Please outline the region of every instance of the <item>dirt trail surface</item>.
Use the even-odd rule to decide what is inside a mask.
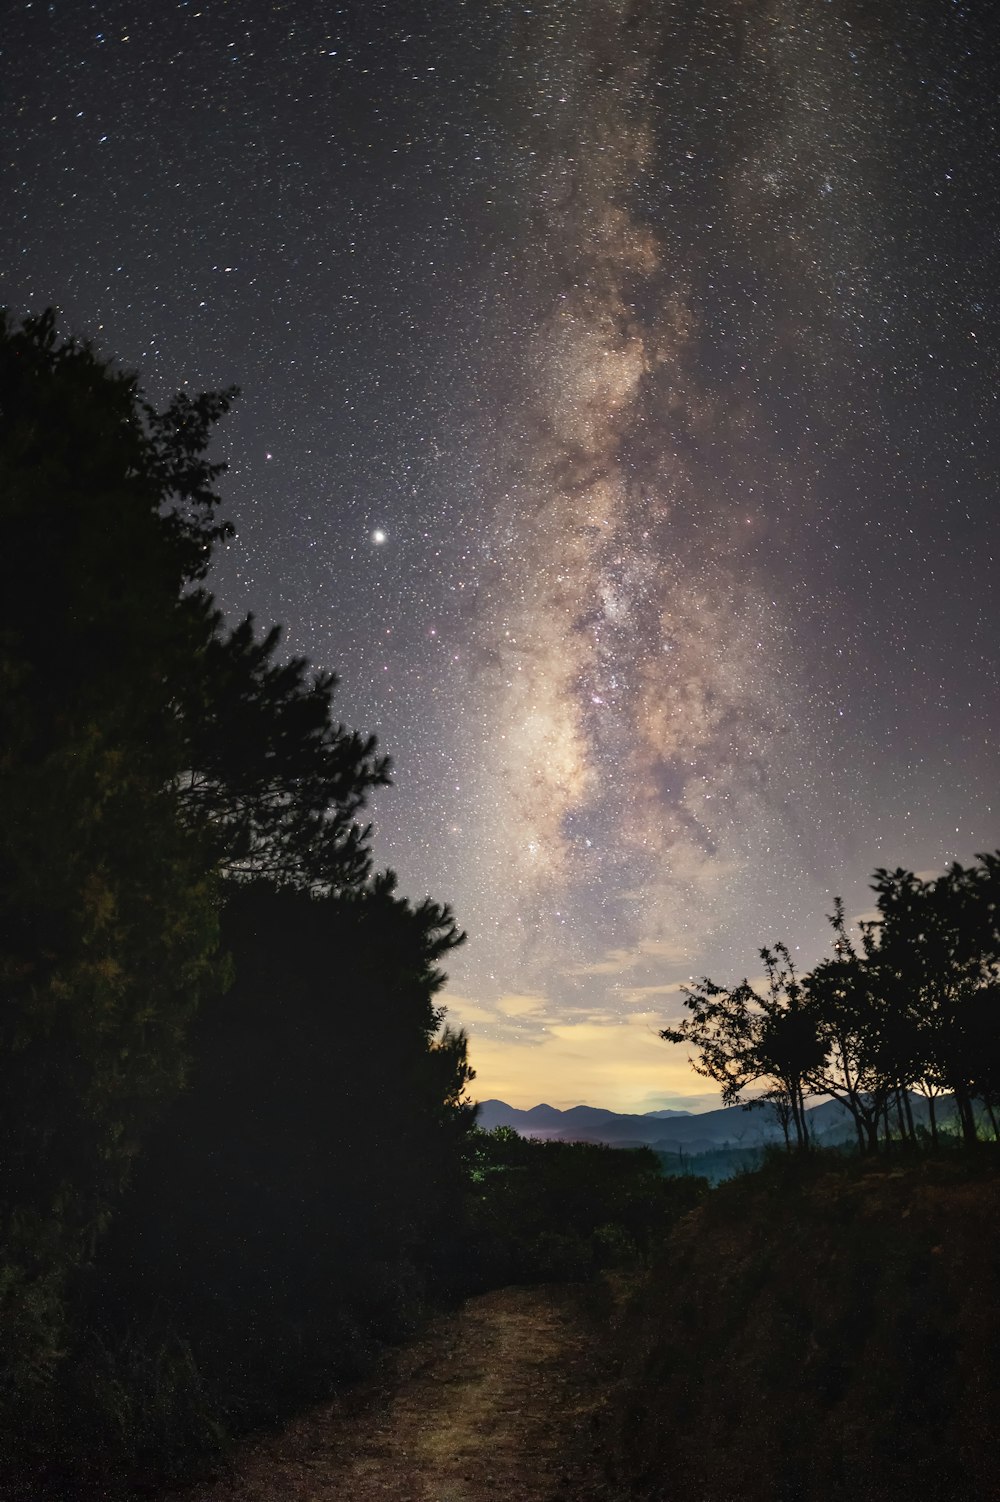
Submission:
[[[599,1474],[594,1437],[607,1386],[598,1359],[594,1317],[579,1289],[550,1287],[501,1289],[470,1300],[458,1313],[437,1319],[416,1342],[393,1356],[379,1377],[347,1397],[311,1410],[278,1434],[253,1442],[232,1461],[226,1474],[183,1493],[185,1502],[376,1502],[607,1502],[609,1491]]]

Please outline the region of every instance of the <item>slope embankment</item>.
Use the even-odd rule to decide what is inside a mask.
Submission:
[[[676,1228],[626,1319],[622,1337],[625,1369],[607,1436],[615,1481],[639,1502],[733,1502],[859,1502],[863,1499],[921,1498],[921,1502],[953,1502],[1000,1497],[996,1444],[1000,1434],[1000,1163],[994,1150],[912,1163],[774,1168],[719,1187]]]

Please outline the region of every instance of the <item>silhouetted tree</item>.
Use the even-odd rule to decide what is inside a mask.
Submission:
[[[880,993],[871,959],[876,943],[874,928],[867,926],[862,929],[862,949],[859,953],[848,935],[842,901],[838,897],[830,920],[835,932],[834,956],[816,966],[804,981],[809,1009],[825,1048],[823,1063],[813,1074],[812,1082],[815,1092],[829,1095],[847,1107],[854,1121],[860,1151],[877,1151],[880,1128],[890,1096],[904,1073],[900,1058],[910,1058],[913,1051],[912,1031],[904,1044],[899,1017],[893,1017],[887,999]]]
[[[356,890],[369,873],[367,832],[354,821],[369,789],[388,777],[372,741],[349,733],[331,720],[332,677],[308,675],[303,661],[275,665],[276,632],[256,641],[249,621],[230,634],[202,583],[215,545],[232,531],[218,516],[214,484],[223,467],[205,457],[212,427],[235,394],[178,396],[159,414],[143,400],[136,382],[73,340],[59,343],[49,314],[0,327],[0,977],[0,1406],[49,1376],[61,1353],[65,1279],[92,1252],[146,1130],[184,1081],[187,1031],[200,999],[225,983],[218,928],[223,874],[267,872],[274,880],[319,890]]]
[[[84,345],[57,343],[51,313],[16,328],[0,323],[0,778],[0,1245],[0,1401],[47,1375],[59,1355],[63,1281],[99,1233],[150,1116],[181,1084],[184,1030],[201,994],[219,984],[215,860],[207,829],[183,818],[177,783],[188,756],[177,709],[186,673],[212,633],[207,600],[197,589],[213,545],[229,528],[215,519],[214,467],[203,457],[211,425],[227,408],[230,395],[176,400],[164,414],[151,414],[131,378],[115,372]]]
[[[224,913],[222,930],[236,970],[231,990],[204,1006],[194,1033],[195,1064],[191,1086],[158,1125],[111,1235],[100,1277],[100,1306],[109,1344],[169,1313],[170,1329],[192,1347],[198,1367],[236,1411],[309,1381],[308,1372],[347,1370],[379,1335],[396,1334],[420,1297],[452,1268],[465,1184],[463,1143],[475,1116],[464,1095],[471,1078],[463,1033],[444,1030],[435,997],[442,982],[440,961],[463,940],[448,909],[428,901],[415,905],[395,896],[391,877],[379,877],[362,893],[320,896],[258,882],[236,888]]]
[[[279,627],[258,639],[250,616],[229,634],[216,613],[213,632],[186,683],[182,705],[189,761],[178,789],[185,815],[195,824],[211,823],[227,875],[325,891],[357,887],[370,872],[369,829],[355,822],[370,789],[388,782],[389,758],[376,756],[376,740],[347,730],[332,719],[332,701],[337,679],[331,674],[311,673],[304,658],[275,663]]]
[[[471,1189],[469,1226],[472,1269],[481,1284],[587,1277],[599,1268],[634,1260],[662,1241],[671,1224],[690,1209],[707,1187],[702,1179],[662,1175],[656,1154],[649,1148],[619,1150],[599,1143],[532,1140],[502,1126],[490,1132],[474,1131],[467,1140]]]
[[[756,1050],[756,1028],[753,1008],[758,999],[747,981],[730,991],[704,976],[693,985],[683,989],[684,1004],[690,1015],[682,1020],[678,1026],[662,1029],[659,1037],[668,1042],[687,1045],[697,1050],[694,1057],[689,1056],[689,1062],[695,1071],[719,1085],[725,1105],[738,1102],[744,1090],[758,1079],[760,1073]]]
[[[831,920],[835,933],[834,954],[800,981],[783,944],[761,952],[769,985],[760,995],[745,982],[730,992],[706,979],[684,993],[690,1016],[661,1034],[667,1040],[695,1045],[694,1068],[720,1085],[725,1103],[739,1102],[750,1087],[757,1091],[752,1103],[773,1104],[787,1135],[791,1126],[799,1143],[805,1142],[805,1095],[829,1095],[851,1111],[861,1151],[876,1151],[880,1135],[917,1141],[910,1091],[915,1090],[927,1098],[932,1137],[937,1138],[936,1102],[944,1095],[953,1098],[965,1140],[977,1138],[975,1101],[985,1106],[995,1136],[1000,1137],[1000,854],[979,856],[973,868],[954,864],[940,877],[926,881],[905,870],[877,870],[872,878],[878,917],[860,925],[860,946],[851,941],[839,897]]]
[[[901,1067],[925,1093],[947,1091],[953,1095],[964,1137],[971,1142],[977,1135],[973,1102],[996,1077],[1000,1046],[1000,1017],[994,1010],[1000,961],[1000,857],[984,855],[977,866],[965,868],[955,862],[941,877],[926,881],[903,869],[875,871],[873,884],[879,916],[868,959],[879,992],[902,1025],[900,1031],[914,1057],[901,1060]]]
[[[758,1098],[779,1105],[779,1121],[786,1111],[800,1149],[809,1145],[804,1103],[810,1079],[820,1068],[827,1052],[786,946],[780,943],[760,951],[768,986],[759,994],[746,980],[729,991],[706,978],[682,992],[689,1015],[676,1027],[663,1029],[659,1035],[668,1042],[689,1044],[697,1051],[690,1061],[695,1070],[719,1084],[725,1105],[745,1102],[745,1091],[758,1086]]]

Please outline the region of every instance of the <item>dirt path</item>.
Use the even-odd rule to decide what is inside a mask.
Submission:
[[[381,1378],[346,1399],[314,1409],[280,1433],[256,1442],[238,1457],[227,1474],[184,1495],[191,1502],[381,1502],[608,1502],[595,1459],[594,1433],[605,1388],[595,1354],[594,1322],[578,1290],[547,1287],[502,1289],[471,1300],[459,1313],[436,1320],[417,1342],[395,1355]]]

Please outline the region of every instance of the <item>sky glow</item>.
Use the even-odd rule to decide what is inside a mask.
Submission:
[[[397,868],[403,892],[450,901],[470,939],[451,964],[450,1017],[468,1027],[481,1097],[641,1109],[714,1099],[655,1031],[679,1013],[681,982],[702,973],[727,983],[759,969],[758,948],[782,938],[805,967],[827,948],[834,894],[861,913],[876,865],[931,871],[1000,845],[997,647],[997,40],[988,8],[962,5],[574,0],[334,6],[325,3],[109,4],[98,8],[15,5],[6,27],[4,294],[15,314],[57,303],[64,323],[141,373],[151,397],[238,382],[244,393],[219,442],[232,464],[223,491],[238,532],[211,581],[227,611],[286,623],[285,646],[340,676],[339,716],[378,737],[397,773],[374,807],[377,861]]]

